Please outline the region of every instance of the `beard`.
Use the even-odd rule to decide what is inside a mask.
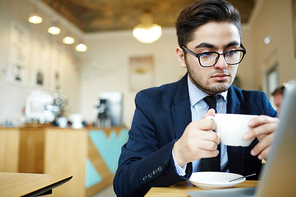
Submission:
[[[188,73],[188,74],[193,84],[201,90],[211,95],[214,95],[223,92],[227,91],[232,84],[234,80],[234,79],[230,73],[226,70],[221,70],[223,69],[216,70],[211,73],[208,74],[208,76],[205,76],[205,74],[193,70],[187,61],[186,62]],[[216,74],[228,74],[229,76],[230,77],[226,80],[220,81],[216,81],[215,83],[211,83],[209,79],[212,76]]]

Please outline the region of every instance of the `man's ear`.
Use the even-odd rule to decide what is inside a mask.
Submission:
[[[181,66],[183,68],[187,68],[185,60],[185,55],[183,51],[180,47],[177,47],[176,50],[176,54],[177,60]]]

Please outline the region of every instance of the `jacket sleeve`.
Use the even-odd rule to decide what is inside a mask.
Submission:
[[[136,106],[132,126],[129,132],[129,138],[126,144],[122,148],[122,150],[117,171],[113,183],[115,193],[119,196],[142,196],[146,194],[152,186],[168,186],[184,180],[188,180],[192,172],[192,165],[189,164],[186,171],[187,172],[185,177],[181,177],[177,174],[172,156],[172,149],[176,140],[172,140],[160,148],[159,141],[164,131],[156,130],[153,123],[157,117],[157,114],[151,113],[150,106],[143,94],[138,93],[135,100]]]

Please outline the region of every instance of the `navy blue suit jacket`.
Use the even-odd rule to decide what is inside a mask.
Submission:
[[[114,190],[118,196],[142,196],[146,194],[151,187],[160,186],[168,186],[189,179],[192,173],[192,163],[187,164],[186,176],[182,177],[177,174],[172,156],[172,149],[174,144],[182,135],[186,127],[191,121],[191,116],[190,105],[187,82],[187,74],[180,81],[162,86],[141,91],[136,96],[135,100],[136,108],[131,128],[129,132],[129,138],[127,143],[123,146],[117,171],[114,180]],[[265,93],[258,91],[244,91],[232,85],[228,91],[227,113],[266,115],[276,117],[277,113],[273,108],[267,99]],[[230,172],[246,175],[256,172],[258,178],[261,167],[261,161],[250,155],[250,151],[258,141],[256,140],[248,147],[227,147],[228,157],[228,163]]]

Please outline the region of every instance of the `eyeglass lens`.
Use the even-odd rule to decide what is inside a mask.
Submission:
[[[208,52],[200,54],[199,59],[201,65],[204,66],[211,66],[217,63],[218,60],[220,56],[220,54],[215,52]],[[234,65],[234,64],[238,64],[242,59],[244,54],[242,51],[234,50],[233,51],[229,51],[223,54],[225,60],[227,64]]]

